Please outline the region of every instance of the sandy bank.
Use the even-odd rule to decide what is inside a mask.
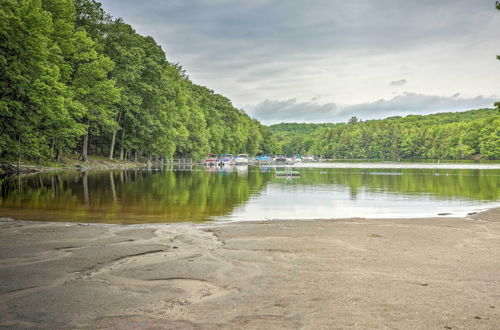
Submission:
[[[215,226],[167,225],[129,226],[23,222],[4,219],[0,224],[0,326],[16,328],[205,329],[337,329],[353,328],[368,329],[494,329],[500,322],[500,210],[496,209],[468,218],[393,219],[377,220],[353,219],[326,221],[278,221],[228,224]]]

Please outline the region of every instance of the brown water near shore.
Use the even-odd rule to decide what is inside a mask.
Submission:
[[[190,224],[126,226],[120,225],[86,225],[74,223],[38,223],[3,219],[0,223],[0,326],[12,328],[203,329],[334,329],[355,328],[386,329],[495,329],[500,322],[500,209],[496,209],[466,218],[384,219],[349,219],[341,220],[248,222],[219,225],[194,225]]]
[[[133,224],[156,223],[260,220],[273,219],[315,219],[348,218],[360,215],[371,218],[431,217],[441,214],[456,217],[500,206],[500,169],[434,169],[328,168],[324,169],[304,168],[296,169],[300,176],[287,178],[276,176],[276,167],[225,167],[221,169],[211,167],[189,166],[176,167],[152,170],[119,170],[49,173],[9,179],[0,182],[0,217],[29,220],[75,222]]]

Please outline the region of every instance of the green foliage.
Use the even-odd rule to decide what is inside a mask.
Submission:
[[[233,106],[228,99],[190,81],[180,65],[168,62],[163,51],[153,38],[141,36],[120,19],[114,19],[102,9],[101,4],[94,0],[3,0],[0,5],[0,158],[6,160],[23,159],[41,161],[60,158],[63,152],[80,151],[85,161],[88,153],[118,158],[170,158],[176,156],[199,157],[209,152],[245,152],[252,155],[258,152],[272,152],[277,149],[277,143],[261,124]]]
[[[73,119],[73,112],[77,113],[80,106],[71,99],[71,90],[63,81],[68,75],[70,70],[64,59],[65,44],[56,42],[66,34],[71,34],[71,27],[60,23],[57,17],[44,9],[40,0],[28,0],[12,1],[8,0],[0,3],[0,147],[0,157],[6,159],[20,158],[43,159],[51,156],[56,140],[69,144],[82,133],[82,128]],[[54,10],[59,8],[54,4]]]
[[[311,152],[312,142],[320,133],[323,129],[331,128],[342,124],[334,124],[330,123],[318,124],[294,123],[282,123],[269,126],[269,130],[277,141],[279,141],[279,146],[274,150],[278,151],[274,153],[284,153],[288,155],[304,154]]]
[[[231,104],[230,100],[190,81],[180,64],[168,62],[164,52],[153,38],[142,36],[120,19],[113,19],[96,0],[1,0],[0,5],[0,159],[11,161],[22,159],[40,161],[59,160],[63,153],[80,153],[84,161],[88,154],[124,159],[169,158],[180,156],[200,157],[208,153],[258,153],[315,154],[330,158],[359,158],[392,159],[433,158],[461,159],[475,157],[499,159],[499,102],[495,111],[487,109],[456,114],[396,117],[380,121],[363,122],[353,116],[347,124],[282,124],[265,127]]]
[[[288,154],[299,154],[309,153],[321,156],[325,158],[344,159],[389,159],[393,160],[410,159],[466,159],[473,158],[500,159],[500,117],[496,109],[481,109],[466,112],[444,113],[424,116],[414,115],[403,117],[393,117],[382,120],[373,120],[362,122],[358,120],[351,119],[348,124],[282,124],[270,126],[272,131],[283,140],[283,150]]]

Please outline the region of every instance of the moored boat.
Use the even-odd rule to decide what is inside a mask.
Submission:
[[[262,155],[257,155],[255,158],[255,160],[258,165],[267,164],[271,163],[272,159],[271,155],[267,154],[260,154]]]
[[[206,160],[205,159],[205,164],[208,166],[215,166],[217,162],[217,155],[215,154],[208,154]]]
[[[249,156],[246,154],[238,154],[234,161],[236,165],[248,165]]]
[[[234,162],[232,154],[221,154],[217,159],[217,164],[222,166],[227,165],[234,165],[235,162]]]
[[[287,160],[287,158],[286,157],[281,155],[277,155],[274,159],[275,163],[278,164],[286,164]]]

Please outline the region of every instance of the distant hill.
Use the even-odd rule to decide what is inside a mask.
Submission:
[[[281,146],[283,153],[290,155],[307,153],[310,146],[310,141],[319,131],[337,126],[340,124],[330,123],[313,124],[311,123],[281,123],[269,126],[270,130],[275,138]]]
[[[397,116],[384,119],[363,121],[355,118],[348,123],[330,123],[318,124],[296,123],[283,123],[270,126],[270,130],[279,142],[284,153],[289,154],[313,154],[328,158],[345,159],[464,159],[475,158],[500,159],[500,117],[498,109],[480,109],[461,112],[450,112],[427,115],[410,115],[403,117]]]

